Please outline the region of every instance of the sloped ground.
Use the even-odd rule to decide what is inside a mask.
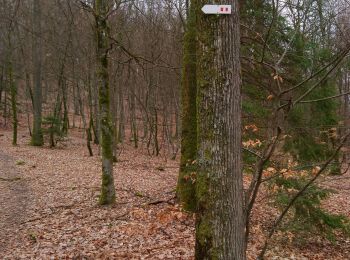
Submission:
[[[0,259],[175,259],[193,259],[194,251],[194,217],[181,211],[173,200],[179,162],[167,160],[163,157],[150,157],[142,149],[136,150],[126,144],[120,151],[119,161],[116,165],[114,174],[117,193],[117,203],[112,207],[101,207],[97,205],[100,183],[100,164],[96,146],[94,157],[89,157],[81,132],[76,132],[71,138],[58,148],[53,149],[28,146],[29,138],[24,132],[19,135],[19,146],[15,147],[11,145],[11,132],[3,131],[4,135],[0,137],[0,222],[0,243]],[[297,248],[291,244],[276,242],[267,254],[267,259],[350,259],[350,241],[343,240],[334,245],[324,241],[313,242],[302,248]],[[277,211],[259,204],[255,209],[251,241],[248,252],[249,259],[253,259],[263,239],[263,230],[270,224]],[[327,205],[333,210],[349,214],[349,195],[345,189],[334,195]],[[339,199],[343,204],[338,207]],[[278,239],[284,234],[277,234]]]

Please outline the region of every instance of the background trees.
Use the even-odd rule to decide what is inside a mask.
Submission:
[[[102,155],[108,158],[108,167],[111,173],[111,159],[117,160],[121,147],[127,143],[150,154],[177,159],[181,142],[182,149],[178,185],[178,194],[185,208],[194,211],[196,203],[194,198],[195,184],[201,181],[196,170],[197,165],[203,171],[215,172],[198,159],[197,148],[200,143],[200,159],[205,159],[203,144],[211,132],[212,123],[217,121],[216,135],[222,134],[222,140],[234,141],[229,135],[239,126],[223,125],[228,119],[227,108],[216,105],[225,104],[222,82],[216,83],[217,72],[223,73],[220,77],[227,78],[223,58],[215,52],[227,26],[214,17],[203,19],[199,10],[204,2],[156,0],[136,1],[107,1],[101,18],[110,28],[96,28],[95,18],[99,13],[93,9],[95,1],[18,1],[2,0],[0,10],[0,58],[0,96],[1,124],[9,127],[13,123],[13,143],[16,143],[17,111],[22,126],[27,127],[34,145],[49,144],[53,146],[62,139],[71,135],[72,129],[82,130],[79,134],[86,139],[87,151],[92,157],[94,144],[101,144]],[[272,1],[250,0],[241,2],[240,40],[241,44],[240,61],[242,65],[242,109],[243,173],[249,183],[245,196],[245,218],[247,234],[249,233],[249,221],[262,186],[267,187],[277,205],[283,209],[323,167],[329,158],[335,157],[327,164],[329,173],[342,175],[349,167],[349,142],[335,154],[349,127],[349,43],[348,1]],[[313,193],[302,192],[303,197],[279,225],[287,227],[291,220],[307,219],[320,209],[316,194],[325,197],[322,189],[314,182]],[[210,103],[215,117],[206,116],[202,110],[198,111],[196,96],[199,85],[199,108]],[[105,101],[109,82],[110,101],[99,106],[99,100]],[[211,139],[206,145],[215,147],[217,140]],[[218,89],[205,89],[211,81]],[[214,26],[221,28],[218,35],[212,32]],[[200,56],[196,57],[198,39],[200,43]],[[106,119],[107,127],[99,122],[101,118]],[[108,51],[108,67],[103,56]],[[107,155],[104,146],[107,136],[108,142]],[[96,45],[97,35],[100,36],[100,45]],[[202,129],[197,138],[197,128]],[[96,53],[100,54],[100,60],[96,59]],[[322,225],[318,231],[327,229]],[[198,203],[204,205],[207,199]],[[204,30],[197,32],[198,26]],[[219,149],[227,153],[233,152]]]

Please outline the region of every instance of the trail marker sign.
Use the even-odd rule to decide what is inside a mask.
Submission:
[[[206,14],[231,14],[231,5],[204,5],[201,10]]]

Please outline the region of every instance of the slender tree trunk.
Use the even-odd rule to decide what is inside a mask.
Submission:
[[[7,122],[8,112],[7,105],[8,99],[7,92],[7,88],[5,88],[4,91],[4,107],[3,111],[4,121],[4,126],[7,126]]]
[[[49,87],[47,76],[45,75],[44,83],[43,96],[43,103],[46,104],[48,100],[48,93],[49,89],[50,85]]]
[[[17,145],[17,130],[18,126],[17,111],[17,88],[13,78],[13,66],[11,61],[9,61],[8,64],[8,82],[10,91],[11,103],[12,114],[13,134],[12,143],[13,145]]]
[[[125,134],[125,123],[124,104],[124,100],[123,87],[120,83],[119,86],[119,93],[118,97],[119,101],[117,107],[119,107],[119,114],[118,131],[117,142],[122,143],[124,142]]]
[[[89,122],[89,129],[88,127],[86,131],[87,135],[87,147],[89,151],[89,155],[92,156],[93,156],[93,152],[91,146],[92,136],[91,132],[93,127],[93,121],[92,117],[90,117]]]
[[[100,199],[100,204],[110,204],[115,202],[115,191],[113,173],[113,130],[110,115],[110,103],[108,63],[108,39],[109,31],[107,22],[108,2],[107,0],[95,0],[95,15],[96,27],[97,47],[98,69],[97,78],[98,80],[99,94],[100,124],[101,130],[102,166],[102,183]]]
[[[66,135],[68,134],[69,124],[68,108],[68,104],[67,98],[68,100],[67,91],[67,85],[66,81],[63,76],[63,73],[62,76],[61,84],[62,92],[63,110],[63,119],[62,132],[65,136]]]
[[[8,33],[7,37],[8,43],[8,47],[7,68],[7,76],[8,88],[10,91],[10,98],[11,104],[12,118],[13,134],[12,143],[13,145],[17,145],[17,130],[18,126],[17,111],[17,89],[16,85],[14,81],[13,72],[13,61],[12,63],[13,55],[12,40],[11,34],[13,30],[12,26],[12,22],[11,22]]]
[[[185,210],[195,211],[196,202],[195,197],[195,183],[194,179],[195,169],[195,161],[197,154],[197,128],[196,105],[196,86],[197,82],[196,73],[196,65],[197,39],[196,41],[197,28],[196,19],[198,7],[198,0],[191,0],[190,8],[184,40],[183,72],[181,86],[182,110],[181,121],[182,119],[181,146],[181,152],[180,167],[177,185],[177,195]]]
[[[3,67],[1,67],[0,82],[0,107],[1,105],[2,99],[2,95],[4,88],[4,71]]]
[[[345,125],[346,129],[350,129],[350,106],[349,97],[347,94],[345,102],[345,108],[344,115],[346,122],[345,120]],[[350,145],[350,138],[348,138],[345,145],[346,145],[347,150],[345,153],[345,165],[349,165],[347,166],[350,167],[350,151],[349,153]],[[345,86],[347,92],[349,92],[350,90],[350,74],[349,70],[346,70],[346,74],[345,82],[343,83],[347,84]],[[348,169],[348,172],[350,172],[350,169]]]
[[[43,146],[43,135],[41,127],[42,121],[42,88],[41,84],[42,64],[41,49],[42,51],[41,41],[42,43],[41,36],[41,5],[40,0],[33,0],[33,32],[35,32],[33,35],[33,51],[32,55],[34,71],[33,83],[34,87],[33,100],[34,113],[33,122],[33,131],[32,135],[31,144],[35,146]]]
[[[158,113],[156,105],[155,106],[153,110],[154,110],[154,137],[153,135],[154,141],[154,145],[155,155],[158,156],[160,151],[158,139]]]
[[[94,114],[93,112],[94,118],[93,126],[94,140],[94,144],[100,144],[100,122],[99,118],[100,118],[99,99],[99,90],[94,87],[93,90],[93,100]],[[94,78],[94,83],[98,84],[98,79]],[[97,74],[96,76],[98,77]]]
[[[198,94],[197,98],[198,106],[198,167],[196,187],[197,203],[196,230],[196,248],[195,255],[196,259],[209,259],[240,260],[245,259],[245,247],[243,203],[243,185],[241,151],[241,108],[240,43],[239,18],[237,0],[231,0],[227,2],[219,1],[219,4],[232,4],[232,15],[199,15],[198,38],[199,42],[198,57]],[[200,1],[203,6],[207,1]]]
[[[130,111],[130,124],[132,141],[134,142],[134,147],[137,148],[138,148],[138,134],[136,118],[135,103],[136,105],[135,98],[135,76],[133,73],[131,77],[131,64],[129,64],[128,69],[128,79],[130,83],[129,92],[129,97],[128,99]]]
[[[88,94],[89,112],[89,122],[90,120],[89,126],[89,130],[91,138],[92,138],[91,131],[93,132],[94,136],[94,144],[99,144],[97,130],[96,132],[96,127],[94,123],[94,112],[98,111],[95,109],[96,105],[95,100],[93,97],[92,88],[91,77],[89,72],[88,79]]]

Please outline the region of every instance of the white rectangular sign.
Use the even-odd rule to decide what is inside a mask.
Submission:
[[[201,10],[206,14],[231,14],[231,5],[204,5]]]

